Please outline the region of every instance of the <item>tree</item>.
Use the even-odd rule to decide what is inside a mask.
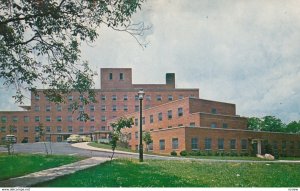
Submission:
[[[278,132],[283,132],[285,127],[285,125],[280,119],[273,116],[267,116],[263,117],[262,129],[263,131]]]
[[[110,134],[110,145],[111,143],[113,154],[112,152],[111,160],[112,160],[115,152],[116,146],[117,148],[117,143],[120,139],[122,135],[121,130],[124,128],[132,128],[130,127],[134,124],[133,119],[134,118],[129,118],[121,117],[117,122],[111,123],[112,128],[112,132]]]
[[[250,117],[249,119],[248,117],[247,124],[248,129],[255,130],[261,130],[262,126],[262,120],[260,118],[254,117]]]
[[[93,81],[94,72],[90,69],[87,62],[81,59],[80,51],[80,47],[83,42],[89,43],[94,42],[99,35],[97,31],[101,26],[106,26],[115,30],[127,32],[136,39],[138,35],[143,35],[143,31],[150,27],[145,27],[143,23],[136,24],[132,24],[131,17],[141,6],[144,0],[37,0],[33,1],[27,0],[0,0],[0,78],[5,81],[3,85],[15,87],[16,93],[14,97],[17,103],[22,103],[25,97],[24,92],[28,90],[36,94],[38,86],[42,84],[48,88],[44,92],[49,98],[49,100],[59,103],[64,101],[64,97],[72,91],[76,91],[85,96],[81,101],[84,105],[94,100],[94,92],[91,90],[94,84]]]
[[[152,141],[151,134],[149,132],[144,132],[143,135],[143,140],[146,144],[146,148],[148,152],[148,145],[153,142]]]
[[[48,156],[49,153],[48,148],[46,143],[45,138],[46,133],[44,127],[43,129],[43,124],[41,123],[39,123],[39,125],[37,129],[36,130],[36,136],[40,139],[38,140],[42,140],[44,145],[45,152]],[[51,143],[50,141],[50,147],[51,153],[52,155]]]
[[[286,125],[286,127],[285,131],[289,133],[298,133],[299,135],[300,131],[300,121],[296,122],[297,121],[294,121],[290,122],[290,123]]]
[[[11,137],[11,136],[14,131],[14,130],[16,127],[12,125],[10,125],[9,128],[9,135],[7,135],[5,139],[5,143],[8,153],[8,155],[10,155],[14,153],[14,143],[16,143],[16,139],[15,137]]]

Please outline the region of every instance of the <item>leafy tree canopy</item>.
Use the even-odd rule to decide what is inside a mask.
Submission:
[[[87,63],[81,59],[80,52],[80,46],[82,42],[94,42],[99,35],[97,32],[98,27],[105,25],[116,30],[127,32],[136,38],[136,35],[142,35],[145,28],[143,24],[132,24],[130,19],[133,13],[140,9],[144,0],[33,0],[0,0],[0,79],[2,79],[5,85],[9,87],[13,86],[16,90],[15,99],[17,103],[22,103],[24,99],[24,91],[29,90],[36,94],[38,85],[42,84],[46,86],[48,90],[44,92],[50,99],[50,101],[63,102],[63,97],[72,90],[78,91],[81,95],[87,91],[89,98],[94,96],[91,89],[94,84],[92,79],[95,74],[92,72]]]
[[[248,118],[247,124],[248,128],[249,129],[261,131],[279,132],[294,133],[300,133],[300,121],[296,122],[297,121],[293,121],[288,124],[283,123],[280,119],[273,116],[266,116],[261,118],[253,117]]]

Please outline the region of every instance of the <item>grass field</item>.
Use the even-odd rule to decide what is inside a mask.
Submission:
[[[111,165],[108,162],[101,165],[66,176],[60,178],[52,181],[37,185],[39,187],[300,187],[300,164],[258,163],[238,163],[216,162],[182,161],[147,160],[142,163],[132,159],[118,159],[113,161]]]
[[[56,167],[59,166],[71,163],[84,159],[83,157],[68,156],[52,155],[43,155],[21,154],[10,155],[4,154],[0,154],[0,180],[3,180],[24,175],[30,173]]]

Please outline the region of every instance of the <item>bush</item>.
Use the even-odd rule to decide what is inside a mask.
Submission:
[[[190,152],[189,151],[188,155],[193,156],[201,156],[201,152],[198,150],[194,150]]]
[[[234,156],[232,157],[238,156],[237,152],[233,151],[231,151],[230,156]]]
[[[177,156],[177,152],[176,151],[172,151],[170,154],[173,156]]]
[[[180,152],[180,155],[183,156],[187,156],[188,154],[186,150],[184,150]]]

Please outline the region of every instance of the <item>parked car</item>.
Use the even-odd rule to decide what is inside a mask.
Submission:
[[[91,142],[91,137],[87,136],[81,136],[83,142]]]
[[[71,134],[69,138],[67,138],[67,142],[69,143],[73,143],[82,142],[82,138],[79,136],[81,135],[73,134],[72,135]]]
[[[15,135],[6,135],[5,139],[6,143],[16,143],[17,141],[17,137],[16,139]]]

